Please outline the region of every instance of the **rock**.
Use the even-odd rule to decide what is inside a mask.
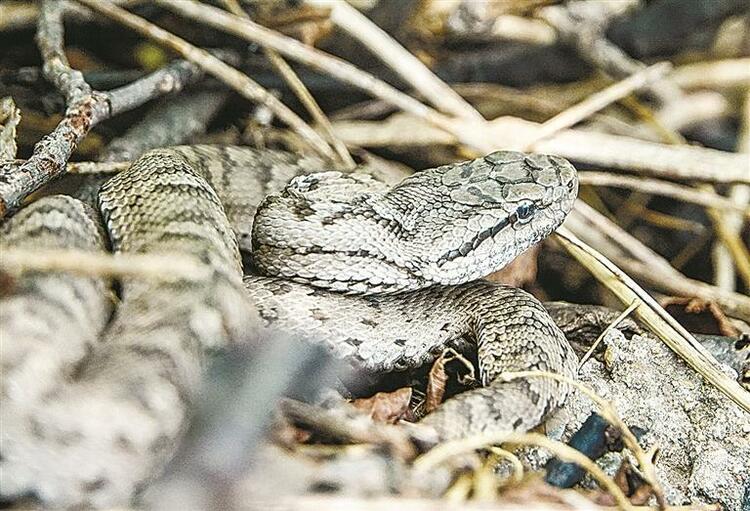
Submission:
[[[641,439],[643,448],[660,447],[656,463],[657,474],[670,504],[677,505],[699,502],[720,504],[726,509],[743,509],[743,498],[750,484],[750,416],[711,385],[706,383],[659,340],[649,335],[634,335],[629,341],[615,329],[604,339],[605,347],[603,361],[590,359],[580,371],[580,380],[595,389],[599,395],[610,401],[628,426],[637,426],[648,431]],[[580,392],[576,392],[561,411],[548,422],[548,434],[566,441],[594,410],[591,402]],[[599,462],[609,474],[613,474],[622,459],[622,454],[608,454]],[[545,460],[536,449],[525,456],[532,468],[542,466]],[[737,373],[727,366],[723,366],[727,374],[736,379]]]

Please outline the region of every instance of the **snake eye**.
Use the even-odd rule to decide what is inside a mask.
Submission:
[[[520,204],[517,208],[516,213],[518,221],[526,221],[530,219],[534,212],[535,208],[534,204],[529,202]]]

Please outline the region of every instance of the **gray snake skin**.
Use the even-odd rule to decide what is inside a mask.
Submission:
[[[494,380],[500,372],[533,369],[549,370],[573,376],[577,362],[571,347],[539,302],[521,290],[476,280],[500,268],[561,225],[577,194],[575,169],[561,158],[500,151],[476,160],[422,171],[391,188],[363,173],[315,172],[325,169],[317,160],[280,152],[227,147],[187,146],[151,151],[104,185],[98,199],[103,230],[95,211],[69,196],[44,197],[23,209],[1,226],[0,246],[99,249],[109,244],[114,252],[189,253],[204,262],[214,274],[209,281],[150,281],[133,278],[120,280],[120,302],[104,280],[70,274],[25,274],[0,298],[1,376],[0,493],[5,499],[31,494],[52,507],[111,506],[127,503],[171,457],[185,429],[191,404],[200,388],[206,354],[231,344],[261,338],[267,328],[304,336],[329,347],[334,354],[373,374],[411,369],[434,360],[445,347],[477,346],[482,387],[453,397],[421,422],[446,439],[487,431],[532,429],[566,398],[567,387],[545,379],[501,383]],[[251,255],[255,273],[243,276],[240,250]]]

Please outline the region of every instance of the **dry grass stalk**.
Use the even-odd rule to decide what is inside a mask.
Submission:
[[[667,181],[648,178],[644,177],[615,174],[607,172],[581,171],[578,174],[580,184],[584,185],[625,188],[650,194],[663,196],[707,207],[737,212],[750,219],[750,208],[736,203],[731,200],[712,191],[707,191]]]
[[[569,215],[564,225],[590,246],[594,247],[630,274],[656,290],[679,296],[697,297],[716,302],[728,315],[750,321],[750,297],[734,292],[726,291],[704,282],[688,278],[677,270],[665,259],[603,215],[580,200]]]
[[[407,82],[423,95],[436,108],[447,114],[470,121],[479,122],[484,121],[483,117],[468,103],[451,88],[441,80],[418,59],[365,16],[345,2],[334,0],[308,0],[309,3],[331,7],[330,19],[333,23],[363,44]]]
[[[306,496],[282,498],[271,501],[252,501],[253,507],[259,509],[272,509],[276,511],[319,511],[323,509],[327,511],[391,511],[395,509],[406,511],[565,511],[620,511],[619,507],[597,505],[587,500],[581,499],[564,503],[535,500],[521,503],[515,502],[488,502],[466,501],[452,502],[444,500],[424,499],[401,497],[360,498],[354,497],[341,497],[318,495],[304,495]],[[717,505],[694,504],[681,506],[669,506],[662,511],[721,511],[721,507]],[[659,508],[652,506],[630,506],[633,511],[655,511]]]
[[[737,383],[726,375],[717,361],[688,331],[673,318],[647,293],[636,283],[609,260],[574,236],[570,231],[563,227],[557,230],[556,237],[569,253],[591,272],[594,277],[617,296],[623,304],[629,304],[638,299],[642,304],[636,311],[636,316],[691,367],[710,383],[719,389],[728,397],[746,411],[750,413],[750,394]]]
[[[694,146],[677,146],[645,141],[627,137],[576,129],[567,129],[538,142],[533,146],[533,151],[554,154],[579,162],[594,166],[632,171],[641,175],[670,180],[721,183],[750,183],[750,176],[745,155]],[[333,123],[335,132],[345,143],[364,147],[450,145],[460,143],[459,139],[447,132],[413,117],[400,115],[392,121],[342,121]],[[485,141],[487,152],[504,148],[523,148],[527,141],[535,137],[540,124],[515,117],[500,117],[478,127]],[[413,137],[402,137],[405,129],[412,133]]]
[[[592,355],[595,351],[597,347],[610,331],[614,329],[636,309],[640,304],[640,302],[636,300],[631,303],[625,310],[606,327],[587,351],[581,358],[578,365],[579,371],[581,368]]]
[[[614,102],[643,87],[665,75],[671,68],[671,64],[662,62],[643,69],[612,85],[597,93],[591,95],[579,103],[567,109],[541,124],[535,134],[532,140],[527,141],[527,148],[531,148],[539,141],[547,138],[563,129],[569,128]]]
[[[537,433],[520,433],[509,431],[476,435],[458,440],[443,442],[418,458],[414,462],[414,468],[417,472],[432,470],[440,464],[462,454],[480,449],[484,449],[497,444],[510,443],[520,445],[532,445],[546,448],[562,460],[575,463],[586,469],[596,479],[599,484],[611,494],[621,509],[628,511],[634,511],[633,507],[621,490],[611,478],[604,473],[602,469],[587,457],[575,449],[561,442],[553,440],[544,435]]]
[[[0,253],[0,269],[11,274],[21,274],[31,272],[69,272],[87,276],[124,277],[135,277],[158,281],[177,281],[181,280],[204,281],[210,278],[212,274],[211,269],[195,258],[184,254],[114,254],[68,249],[37,249],[30,250],[5,247]]]
[[[455,124],[450,117],[443,115],[383,81],[343,60],[306,45],[297,40],[261,26],[247,19],[236,16],[214,7],[191,0],[176,2],[165,0],[156,0],[160,5],[179,14],[217,29],[272,49],[287,57],[363,90],[398,107],[445,129],[456,128]]]
[[[739,58],[705,62],[700,62],[688,64],[675,68],[670,75],[671,79],[683,89],[717,89],[746,88],[750,82],[750,58]]]
[[[651,487],[655,496],[661,507],[666,507],[664,493],[658,480],[652,458],[641,447],[637,439],[621,418],[612,404],[598,395],[593,389],[581,382],[560,374],[544,371],[520,371],[509,373],[503,373],[497,376],[500,380],[510,381],[514,379],[538,377],[551,379],[571,385],[584,394],[597,404],[600,414],[611,424],[617,427],[621,433],[624,444],[634,455],[642,472],[643,478]]]

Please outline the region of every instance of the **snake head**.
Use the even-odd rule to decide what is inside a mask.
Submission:
[[[422,262],[420,270],[422,277],[439,284],[455,284],[480,278],[502,268],[518,255],[547,236],[563,223],[577,196],[578,182],[575,168],[561,157],[506,151],[498,151],[481,158],[461,164],[446,165],[426,172],[433,172],[431,187],[438,192],[430,200],[429,208],[421,208],[421,243],[431,246],[431,258]],[[441,215],[425,215],[425,211],[440,208]]]

